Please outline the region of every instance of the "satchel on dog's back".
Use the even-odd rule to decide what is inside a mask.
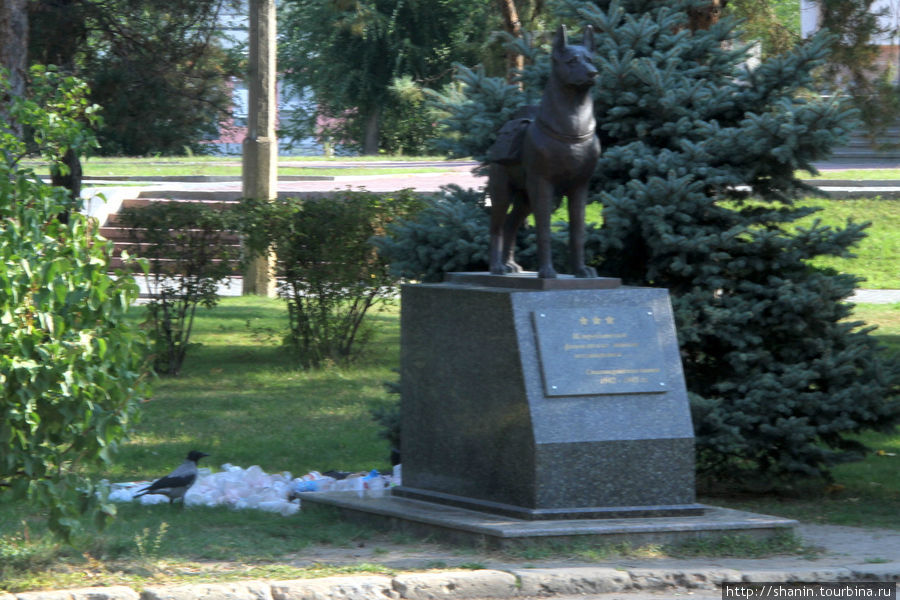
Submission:
[[[591,60],[594,46],[592,27],[586,27],[583,45],[569,45],[565,26],[559,26],[553,46],[551,76],[538,107],[524,107],[498,133],[498,139],[488,152],[489,174],[488,192],[491,198],[490,251],[490,272],[500,274],[522,271],[514,259],[516,232],[529,214],[534,214],[537,227],[539,278],[557,277],[553,267],[550,236],[550,216],[562,195],[568,198],[571,264],[575,277],[596,277],[596,271],[584,263],[584,214],[589,182],[600,154],[590,90],[598,73]]]

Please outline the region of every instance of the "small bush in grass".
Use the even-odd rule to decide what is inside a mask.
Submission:
[[[280,295],[287,301],[290,329],[286,341],[303,367],[319,367],[330,361],[345,362],[367,340],[368,332],[363,321],[367,311],[376,304],[396,295],[396,278],[391,275],[388,264],[380,255],[372,243],[372,237],[383,235],[386,225],[418,209],[420,202],[411,191],[402,191],[389,197],[372,193],[348,191],[337,196],[280,199],[269,202],[246,199],[243,204],[248,245],[257,252],[273,250],[277,258]]]
[[[194,317],[198,304],[210,308],[218,304],[217,286],[233,272],[240,257],[240,248],[229,240],[231,215],[223,209],[192,202],[156,202],[140,208],[127,208],[120,212],[120,218],[129,231],[129,241],[135,245],[135,253],[147,261],[150,297],[147,322],[154,348],[154,367],[158,373],[175,375],[180,371],[189,347]]]

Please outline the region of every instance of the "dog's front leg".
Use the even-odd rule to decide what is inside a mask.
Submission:
[[[575,277],[582,278],[592,278],[597,277],[596,269],[585,264],[584,242],[585,234],[585,209],[587,198],[587,186],[581,186],[571,190],[568,196],[569,236],[571,264]]]
[[[556,278],[557,274],[553,266],[552,256],[551,227],[550,219],[552,211],[554,190],[552,183],[542,177],[529,175],[528,180],[528,194],[532,207],[536,225],[537,234],[538,278]]]

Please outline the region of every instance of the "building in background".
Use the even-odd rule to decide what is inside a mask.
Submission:
[[[898,76],[900,69],[900,0],[875,0],[870,9],[874,14],[883,13],[879,21],[884,33],[872,38],[872,43],[878,46],[880,51],[878,66],[890,68],[895,81],[899,81]],[[801,31],[804,38],[810,37],[820,29],[821,15],[820,3],[814,0],[801,0],[800,4],[801,18]]]
[[[842,163],[849,167],[871,166],[894,167],[900,164],[900,121],[894,121],[871,128],[862,125],[852,132],[845,145],[832,149],[831,163]],[[875,64],[877,72],[884,72],[887,76],[887,82],[895,86],[900,85],[900,0],[875,0],[869,10],[876,14],[880,14],[879,25],[883,33],[873,36],[871,41],[879,50]],[[810,37],[821,28],[821,12],[820,3],[813,0],[800,0],[801,18],[801,31],[804,38]]]

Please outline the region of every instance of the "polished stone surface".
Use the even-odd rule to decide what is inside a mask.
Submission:
[[[584,308],[542,309],[532,314],[546,396],[607,395],[625,393],[663,393],[667,385],[663,369],[662,346],[652,312],[644,308],[627,306],[607,306],[589,310]]]
[[[577,278],[572,275],[559,274],[556,278],[539,278],[536,272],[527,272],[509,273],[501,275],[484,272],[453,272],[445,274],[445,283],[491,287],[536,290],[596,289],[609,289],[621,286],[621,280],[617,278],[606,277],[586,278]]]
[[[318,510],[337,510],[344,518],[380,528],[399,530],[451,541],[498,547],[509,547],[543,541],[550,542],[585,540],[614,542],[627,541],[633,544],[656,543],[675,543],[702,538],[712,539],[738,535],[761,538],[792,532],[797,524],[794,520],[704,505],[702,515],[683,516],[553,520],[526,520],[439,504],[389,496],[370,498],[351,492],[313,492],[300,494],[302,510],[309,513]]]
[[[695,512],[693,432],[668,293],[662,289],[630,288],[536,291],[443,283],[403,286],[401,322],[401,391],[403,407],[403,486],[398,493],[445,503],[447,496],[468,499],[485,511],[493,506],[514,507],[499,512],[532,519],[575,518],[586,514],[599,516],[616,507],[639,514],[640,507],[668,507],[677,511]],[[543,364],[565,371],[572,380],[592,380],[587,371],[598,369],[596,361],[579,359],[563,348],[538,349],[539,339],[572,337],[576,332],[570,322],[557,323],[560,332],[539,334],[534,321],[543,311],[563,311],[555,314],[583,314],[587,319],[620,318],[641,310],[641,326],[615,323],[622,340],[652,349],[650,362],[628,364],[627,360],[614,366],[615,371],[659,370],[653,373],[621,373],[621,377],[647,377],[665,390],[649,392],[593,383],[569,395],[549,395]]]

